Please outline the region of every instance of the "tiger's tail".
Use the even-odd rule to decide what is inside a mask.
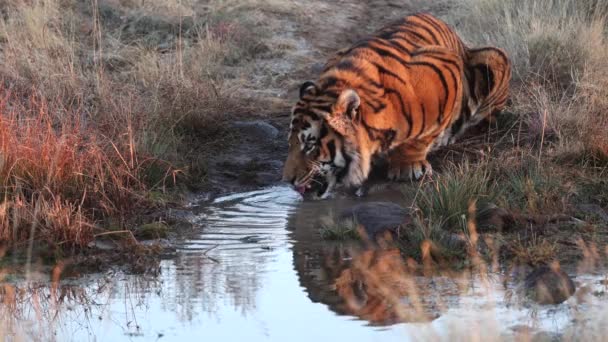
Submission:
[[[469,50],[469,53],[466,70],[469,84],[470,97],[476,102],[476,108],[472,108],[471,117],[471,121],[477,123],[485,119],[492,119],[492,116],[505,108],[509,94],[509,85],[511,78],[511,63],[504,51],[498,48],[492,47],[486,47],[482,48]]]

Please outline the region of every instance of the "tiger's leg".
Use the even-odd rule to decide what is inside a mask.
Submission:
[[[461,108],[463,93],[462,80],[464,76],[463,61],[460,56],[445,48],[433,46],[417,49],[412,54],[412,58],[408,64],[409,75],[411,80],[412,97],[419,103],[424,104],[421,108],[426,108],[417,114],[405,113],[411,117],[423,119],[412,120],[410,130],[415,132],[415,137],[411,137],[389,152],[389,178],[395,180],[403,180],[408,178],[416,180],[433,173],[431,166],[427,159],[427,154],[439,136],[443,137],[444,132],[459,112]]]
[[[432,141],[414,140],[398,146],[389,152],[388,157],[389,166],[388,173],[388,178],[392,180],[409,180],[407,179],[418,180],[426,175],[432,175],[432,168],[430,164],[427,160],[427,154],[432,144]]]

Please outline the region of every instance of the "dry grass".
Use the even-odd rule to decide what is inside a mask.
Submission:
[[[5,96],[0,101],[0,177],[3,201],[0,213],[0,239],[14,245],[32,237],[71,246],[82,246],[90,241],[94,233],[94,223],[96,219],[119,215],[137,206],[146,187],[142,182],[140,174],[148,160],[144,159],[135,146],[129,127],[125,127],[125,134],[122,140],[108,138],[90,128],[84,129],[78,119],[76,110],[62,113],[73,118],[71,122],[65,121],[58,123],[51,117],[49,104],[36,95],[25,101],[21,96],[4,91]]]
[[[534,265],[542,265],[547,263],[556,258],[558,250],[557,243],[549,240],[547,237],[540,236],[532,230],[519,234],[507,244],[508,253],[511,253],[512,262]]]
[[[605,62],[608,57],[608,34],[606,29],[608,14],[608,6],[605,2],[596,0],[577,1],[573,0],[510,1],[486,0],[467,0],[462,4],[461,11],[451,18],[466,39],[475,44],[489,44],[505,48],[513,61],[513,73],[515,77],[512,88],[513,110],[521,114],[536,141],[540,141],[543,135],[552,134],[557,135],[554,154],[583,155],[582,160],[605,163],[608,156],[608,68]]]
[[[268,32],[259,24],[264,19],[256,9],[244,12],[244,3],[148,1],[142,6],[140,2],[95,1],[77,3],[49,0],[26,2],[17,0],[3,2],[1,6],[0,37],[2,44],[0,72],[0,134],[1,142],[0,177],[4,199],[1,212],[0,241],[17,244],[31,237],[72,246],[83,246],[108,224],[128,228],[134,222],[125,219],[125,214],[151,204],[148,191],[166,191],[178,182],[193,186],[204,181],[207,166],[205,157],[225,141],[226,112],[235,115],[250,109],[255,99],[244,99],[241,89],[251,61],[269,52],[262,39]]]

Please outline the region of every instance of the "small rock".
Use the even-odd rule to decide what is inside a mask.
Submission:
[[[396,204],[388,202],[370,202],[361,204],[355,206],[342,212],[339,219],[354,219],[356,223],[362,225],[369,237],[373,237],[385,231],[395,231],[401,225],[408,222],[411,218],[408,210]]]
[[[268,123],[261,120],[257,120],[253,121],[238,121],[233,123],[232,126],[235,130],[239,131],[240,134],[252,139],[264,142],[272,141],[276,139],[279,134],[279,130],[275,127]]]
[[[523,289],[526,297],[540,304],[559,304],[563,302],[575,293],[575,285],[571,278],[563,271],[559,267],[556,263],[548,266],[544,265],[539,267],[534,270],[524,279]]]

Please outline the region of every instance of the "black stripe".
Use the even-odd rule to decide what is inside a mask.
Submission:
[[[430,51],[426,50],[424,54],[428,54],[428,57],[431,58],[435,59],[444,63],[449,64],[457,68],[460,68],[460,64],[456,61],[454,59],[450,59],[442,57],[443,53],[436,51]]]
[[[399,102],[400,107],[400,111],[408,123],[408,131],[407,136],[409,137],[411,133],[412,127],[412,119],[410,114],[406,109],[406,105],[403,100],[399,92],[398,93],[395,89],[387,88],[385,92],[387,93],[385,94],[394,94],[397,98]]]
[[[469,67],[465,69],[465,77],[467,81],[469,90],[469,97],[473,99],[476,102],[478,102],[478,98],[476,96],[474,87],[476,82],[475,77],[475,71],[470,67]]]
[[[323,105],[319,105],[313,106],[311,107],[314,108],[314,109],[328,113],[331,113],[332,105],[334,104],[327,104]]]
[[[374,141],[380,141],[382,151],[385,151],[389,149],[396,136],[396,131],[392,129],[385,129],[373,127],[364,122],[362,122],[367,132],[370,139]]]
[[[346,61],[343,63],[339,63],[342,65],[337,65],[336,68],[337,69],[341,71],[346,71],[354,73],[356,76],[364,80],[364,83],[370,84],[377,88],[382,88],[382,84],[379,83],[373,80],[369,77],[366,75],[365,71],[351,62],[350,61]]]
[[[388,42],[392,43],[390,44],[406,55],[410,55],[411,53],[411,49],[401,43],[402,40],[413,46],[415,50],[416,49],[419,48],[419,45],[414,43],[403,37],[395,37]]]
[[[463,125],[465,121],[464,117],[462,115],[452,124],[451,128],[452,136],[454,136],[458,135],[459,132]],[[468,115],[470,116],[470,112],[468,108],[468,106],[464,106],[468,109],[467,110],[469,113]]]
[[[345,166],[342,168],[340,170],[336,175],[337,181],[340,182],[347,174],[349,170],[349,166],[352,160],[352,159],[346,152],[343,143],[341,147],[341,152],[343,157],[345,161]]]
[[[431,68],[438,76],[439,77],[445,92],[445,98],[443,102],[445,102],[447,99],[449,92],[449,90],[446,79],[441,71],[436,65],[426,62],[420,61],[422,62],[412,62],[408,63],[411,65],[424,66]],[[441,116],[444,110],[444,105],[440,100],[439,106],[439,110],[440,116]]]
[[[322,94],[328,97],[330,97],[334,99],[336,99],[340,96],[339,95],[338,93],[331,90],[324,89],[322,92]]]
[[[422,119],[422,125],[420,130],[416,136],[417,139],[424,131],[426,127],[426,110],[425,106],[423,102],[421,102],[420,105],[421,105]]]
[[[421,55],[436,59],[445,63],[450,64],[454,66],[459,68],[460,66],[456,60],[447,58],[441,56],[446,54],[443,53],[445,52],[435,50],[423,49],[418,49],[412,53],[412,57],[421,56]]]
[[[461,118],[462,116],[464,121],[468,121],[471,117],[472,113],[468,103],[468,99],[465,98],[464,93],[462,101],[463,101],[463,106],[461,110]]]
[[[381,45],[387,47],[393,48],[406,55],[410,55],[410,50],[398,43],[397,39],[385,40],[374,38],[376,39],[371,39],[370,42],[373,42]]]
[[[402,65],[406,65],[407,61],[388,50],[387,50],[380,46],[374,46],[370,45],[369,48],[370,50],[374,51],[383,57],[391,58],[397,61]]]
[[[425,14],[421,13],[416,15],[415,16],[429,25],[430,25],[440,34],[442,38],[445,43],[451,42],[451,40],[447,37],[455,35],[454,34],[453,32],[448,26],[446,31],[446,26],[448,25],[442,22],[441,22],[433,17],[430,17]]]
[[[414,22],[410,21],[407,24],[409,27],[418,28],[428,33],[430,36],[434,44],[439,45],[439,41],[435,35],[429,28]]]
[[[388,26],[381,30],[375,37],[388,40],[392,39],[395,34],[401,31],[399,27],[402,23],[396,23],[396,25],[394,25]]]
[[[489,84],[487,86],[487,90],[482,88],[482,92],[483,96],[488,96],[493,88],[494,88],[494,75],[492,71],[488,66],[484,64],[474,65],[474,69],[480,72],[485,81]]]
[[[398,35],[394,37],[391,41],[393,42],[397,41],[402,40],[411,45],[415,48],[419,48],[421,46],[420,44],[409,39],[409,38],[406,33],[407,32],[402,32],[403,35]]]
[[[400,81],[400,83],[406,85],[407,83],[405,80],[398,75],[391,71],[387,69],[375,62],[372,62],[373,65],[377,67],[379,72],[384,75],[388,75],[395,78]]]
[[[364,102],[371,107],[373,109],[374,113],[374,114],[378,114],[381,111],[386,108],[386,106],[381,100],[375,99],[370,99],[367,101]],[[373,101],[374,103],[371,102]]]
[[[320,117],[315,113],[307,109],[303,108],[297,108],[295,109],[294,110],[294,115],[298,114],[299,115],[309,116],[312,120],[316,121],[320,120]]]
[[[406,27],[405,32],[410,34],[420,39],[420,40],[428,43],[427,39],[423,36],[417,32]],[[411,25],[408,23],[406,23],[406,25]]]
[[[452,78],[454,85],[454,89],[456,90],[459,86],[459,79],[454,73],[452,69],[453,68],[447,67],[446,68]],[[460,100],[455,97],[453,105],[458,101]],[[443,114],[441,114],[440,117],[439,121],[440,123],[443,118]],[[447,97],[446,98],[447,100]]]
[[[328,88],[337,85],[338,81],[339,81],[336,77],[332,76],[327,76],[329,77],[322,77],[320,81],[322,88]]]
[[[344,59],[346,60],[342,60],[335,65],[334,68],[338,70],[348,70],[357,69],[358,67],[353,63],[352,59]]]
[[[454,73],[454,71],[448,66],[444,66],[450,74],[454,83],[454,90],[458,89],[458,79]],[[437,121],[440,125],[443,118],[443,117],[445,113],[441,113]],[[458,101],[461,99],[454,98],[454,101],[452,105],[453,105]],[[449,96],[446,96],[446,102],[448,97]]]
[[[321,126],[320,134],[319,139],[320,140],[324,138],[329,132],[327,127],[325,123],[324,122]]]
[[[333,139],[327,143],[327,147],[329,151],[330,155],[330,160],[332,164],[335,159],[336,153],[336,149],[335,142]]]
[[[396,131],[392,129],[387,129],[389,130],[384,130],[383,134],[384,134],[383,150],[388,150],[391,146],[396,136]]]

